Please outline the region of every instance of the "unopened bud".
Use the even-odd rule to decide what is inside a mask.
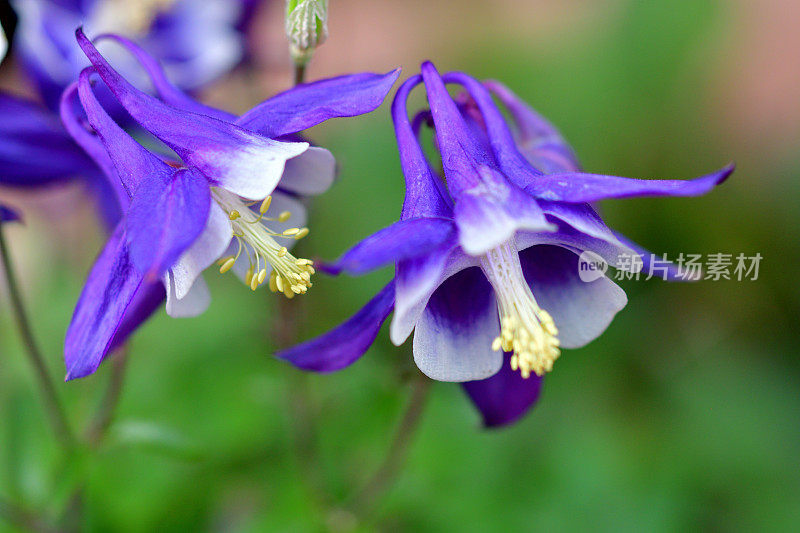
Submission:
[[[314,50],[325,41],[328,35],[327,21],[328,17],[328,0],[287,0],[286,19],[285,31],[290,44],[290,49],[293,61],[298,65],[306,65]]]

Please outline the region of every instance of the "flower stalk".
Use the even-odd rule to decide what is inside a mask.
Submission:
[[[19,289],[15,273],[10,257],[9,248],[1,225],[0,227],[0,258],[2,262],[13,313],[27,354],[34,369],[43,398],[44,405],[54,432],[58,440],[66,449],[71,450],[75,445],[75,438],[58,395],[42,354],[35,340]]]

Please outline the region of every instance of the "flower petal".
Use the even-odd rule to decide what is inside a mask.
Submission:
[[[71,139],[55,115],[35,103],[0,92],[0,166],[2,170],[0,177],[0,184],[24,187],[36,187],[80,176],[87,172],[94,172],[94,166],[91,161]]]
[[[148,277],[161,277],[195,241],[206,227],[211,203],[210,191],[206,179],[194,171],[183,168],[167,176],[157,173],[144,177],[133,198],[127,216],[127,235],[130,255],[137,268]]]
[[[483,83],[486,88],[499,98],[508,110],[518,130],[517,143],[519,150],[532,165],[546,174],[558,172],[575,172],[580,170],[580,165],[572,148],[553,125],[529,106],[501,82],[490,80]]]
[[[598,337],[608,326],[614,317],[627,303],[626,293],[612,281],[604,276],[589,282],[582,281],[579,276],[578,254],[558,246],[545,246],[534,246],[520,252],[520,259],[525,277],[540,307],[550,313],[559,331],[558,336],[562,346],[566,348],[577,348],[583,346]]]
[[[411,91],[423,81],[421,75],[415,75],[404,82],[398,90],[392,104],[392,114],[402,168],[406,186],[406,193],[401,215],[401,219],[424,217],[452,217],[452,210],[449,196],[442,181],[433,171],[418,141],[416,133],[408,118],[407,100]]]
[[[107,40],[113,40],[129,51],[141,65],[150,79],[159,97],[165,102],[177,108],[213,117],[221,120],[230,121],[236,120],[236,115],[200,103],[179,89],[169,81],[164,70],[159,62],[138,45],[125,37],[114,34],[104,34],[96,37],[94,41]]]
[[[456,229],[452,220],[444,218],[416,218],[399,221],[366,238],[348,251],[336,262],[326,267],[329,272],[337,274],[343,271],[353,274],[362,274],[383,266],[407,259],[426,255],[444,244],[455,240]]]
[[[286,360],[301,369],[322,372],[332,372],[349,366],[363,355],[374,341],[382,325],[392,310],[394,299],[394,282],[390,282],[358,312],[344,323],[325,334],[277,353],[277,357]]]
[[[224,121],[170,106],[136,89],[114,70],[79,29],[76,34],[81,47],[102,78],[129,114],[147,130],[160,139],[177,153],[187,165],[195,167],[215,184],[243,197],[251,199],[261,199],[273,191],[282,175],[286,160],[303,153],[308,147],[308,143],[293,143],[277,141],[257,134]]]
[[[124,191],[119,193],[121,205],[125,208],[144,177],[159,175],[166,177],[171,176],[173,169],[139,144],[112,119],[97,99],[92,89],[91,76],[94,72],[91,67],[87,67],[80,74],[77,90],[89,123],[95,131],[105,149],[104,154],[92,137],[75,120],[74,114],[69,112],[69,104],[67,98],[62,99],[62,117],[76,140],[81,144],[108,175],[110,179],[115,175],[118,179],[118,185]],[[108,160],[112,163],[113,167],[109,168]]]
[[[202,277],[198,277],[192,285],[188,293],[182,298],[177,297],[176,291],[175,278],[170,270],[164,276],[164,283],[166,290],[167,299],[166,304],[166,311],[169,316],[175,318],[186,318],[198,316],[204,312],[209,306],[211,299],[210,292],[206,283]]]
[[[533,177],[542,174],[542,171],[532,167],[518,149],[516,141],[504,117],[492,99],[490,92],[478,81],[460,72],[452,72],[445,75],[444,82],[460,83],[474,100],[480,111],[494,157],[503,174],[512,182],[521,188],[525,187]]]
[[[120,223],[93,266],[77,304],[65,338],[65,359],[67,370],[67,380],[83,377],[93,373],[114,346],[119,345],[123,337],[135,329],[153,310],[152,301],[164,295],[159,282],[147,283],[131,262],[125,242],[124,226]]]
[[[501,173],[489,147],[483,143],[480,137],[471,131],[446,89],[443,81],[432,64],[427,62],[422,65],[422,73],[426,86],[448,188],[455,203],[455,218],[459,228],[459,238],[462,246],[469,254],[478,255],[508,240],[517,230],[549,231],[553,229],[534,199],[524,193]]]
[[[454,275],[441,284],[429,301],[415,330],[413,342],[414,360],[421,371],[431,378],[440,381],[460,382],[486,378],[497,373],[502,364],[503,354],[492,350],[491,345],[500,330],[496,304],[491,287],[479,268],[469,268]]]
[[[212,203],[209,212],[205,228],[191,246],[178,260],[174,266],[169,270],[175,290],[175,295],[179,300],[187,297],[194,283],[203,271],[220,258],[228,247],[232,238],[232,231],[228,217],[216,203]]]
[[[705,194],[726,180],[734,170],[735,166],[730,164],[718,171],[692,180],[645,180],[603,175],[580,173],[564,173],[541,176],[531,182],[524,188],[527,192],[543,199],[574,203],[588,203],[610,198],[624,198],[636,196],[697,196]]]
[[[535,374],[526,379],[517,371],[512,370],[509,361],[510,357],[506,354],[505,360],[500,370],[493,376],[486,379],[462,383],[463,388],[481,414],[484,426],[489,428],[503,426],[515,422],[529,411],[539,398],[543,379]]]
[[[448,273],[448,266],[453,265],[455,257],[468,257],[451,241],[446,241],[425,255],[396,262],[395,287],[395,310],[390,329],[390,338],[395,345],[401,345],[412,332],[428,301],[441,282],[458,270],[453,270]],[[459,265],[459,270],[473,265]]]
[[[283,174],[278,185],[280,189],[304,196],[321,194],[330,188],[336,176],[336,162],[332,154],[327,149],[311,146],[302,154],[287,161]]]
[[[239,118],[236,124],[270,138],[275,138],[301,131],[333,118],[357,116],[370,112],[381,105],[400,73],[400,68],[382,75],[370,73],[347,75],[303,84],[279,94],[263,102]]]

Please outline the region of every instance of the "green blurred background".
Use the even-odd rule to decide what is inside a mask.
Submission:
[[[800,523],[800,383],[797,268],[800,179],[800,65],[797,61],[799,6],[791,0],[557,1],[332,1],[329,39],[311,64],[310,77],[404,66],[404,76],[414,74],[422,59],[432,59],[441,70],[463,70],[481,78],[499,78],[561,128],[589,171],[635,177],[694,178],[735,159],[738,171],[723,187],[703,198],[611,201],[602,206],[608,224],[658,253],[762,253],[759,280],[670,284],[658,281],[622,281],[630,302],[600,339],[579,350],[566,351],[547,380],[539,405],[515,427],[486,432],[459,386],[436,382],[403,471],[369,520],[360,522],[343,510],[343,503],[366,482],[383,458],[409,395],[410,348],[392,346],[385,328],[363,360],[338,374],[306,376],[271,358],[277,302],[262,291],[254,295],[231,276],[207,275],[215,301],[202,317],[177,321],[160,312],[133,338],[123,396],[106,445],[94,455],[65,464],[53,441],[3,293],[0,327],[0,495],[58,514],[76,485],[84,487],[87,528],[96,531],[315,531],[326,530],[481,531],[685,531],[796,531]],[[37,196],[14,194],[29,223],[8,229],[35,328],[55,375],[63,375],[62,338],[86,272],[103,239],[90,206],[78,190],[54,190]],[[310,132],[315,141],[331,149],[341,164],[340,182],[313,203],[310,237],[302,243],[302,255],[331,259],[362,237],[396,220],[404,191],[387,105],[364,119],[335,121]],[[278,1],[262,6],[253,36],[255,69],[236,72],[208,91],[207,100],[237,111],[287,86],[290,78]],[[323,332],[357,310],[391,275],[390,269],[361,278],[319,278],[304,301],[297,339]],[[108,363],[95,376],[60,386],[74,424],[83,424],[97,407],[109,378]],[[22,88],[12,65],[4,69],[4,84]]]

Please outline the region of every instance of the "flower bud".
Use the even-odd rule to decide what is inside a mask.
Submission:
[[[305,65],[309,60],[314,50],[326,40],[328,33],[327,23],[328,15],[328,0],[287,0],[285,31],[289,41],[292,58],[296,65]]]

